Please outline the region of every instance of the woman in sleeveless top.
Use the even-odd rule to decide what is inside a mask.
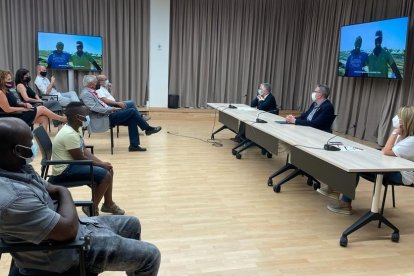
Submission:
[[[48,119],[53,119],[62,122],[67,122],[66,116],[61,116],[54,113],[45,107],[41,106],[34,107],[29,103],[22,102],[13,95],[8,89],[14,88],[14,84],[11,72],[7,71],[0,70],[0,111],[11,114],[9,115],[20,118],[30,125],[33,124],[41,124],[47,131],[48,123]]]

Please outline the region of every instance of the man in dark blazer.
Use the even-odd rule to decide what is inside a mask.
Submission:
[[[296,117],[292,115],[287,115],[286,119],[288,123],[299,125],[310,126],[324,131],[331,132],[331,126],[335,118],[334,109],[333,105],[328,99],[330,92],[330,88],[326,85],[319,83],[312,94],[312,98],[313,102],[308,110],[300,115]]]
[[[277,114],[278,110],[275,98],[271,93],[271,85],[268,83],[261,83],[260,86],[259,90],[258,90],[256,98],[251,102],[251,107],[257,107],[257,109],[268,112]]]

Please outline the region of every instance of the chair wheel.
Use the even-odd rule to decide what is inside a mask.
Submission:
[[[277,185],[273,187],[274,192],[276,193],[280,193],[281,189],[281,186],[279,185]]]
[[[267,153],[266,155],[268,159],[269,157],[269,159],[272,158],[272,154],[268,152]]]
[[[234,149],[232,149],[232,155],[236,155],[237,153],[238,152]]]
[[[267,184],[269,186],[273,186],[273,182],[271,178],[269,178]]]
[[[320,188],[320,183],[318,182],[314,182],[313,185],[314,190],[316,190]]]
[[[239,153],[237,153],[236,156],[237,159],[241,159],[241,154]]]
[[[340,239],[340,246],[345,247],[347,247],[348,241],[347,237],[343,235],[342,235]]]
[[[399,237],[400,238],[399,232],[394,232],[392,235],[391,240],[396,243],[400,242],[399,241]]]

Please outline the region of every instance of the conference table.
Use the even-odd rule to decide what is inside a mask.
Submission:
[[[340,245],[346,247],[348,243],[348,236],[371,221],[380,221],[394,230],[391,239],[394,243],[399,241],[399,229],[379,213],[383,176],[384,172],[405,171],[414,171],[414,162],[401,158],[384,155],[381,151],[342,137],[310,127],[286,124],[283,117],[255,109],[243,104],[232,104],[238,108],[229,108],[229,104],[223,103],[208,103],[208,105],[219,112],[219,122],[236,131],[241,124],[245,125],[245,137],[274,154],[278,154],[278,142],[282,141],[289,147],[290,155],[290,163],[328,185],[335,190],[354,198],[358,179],[358,173],[365,172],[376,173],[376,178],[371,205],[371,209],[343,232],[340,239]],[[323,146],[329,142],[339,145],[340,151],[326,151]],[[256,123],[257,117],[267,123]]]

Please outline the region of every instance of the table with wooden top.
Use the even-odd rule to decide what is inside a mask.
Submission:
[[[377,174],[370,210],[344,231],[340,239],[340,245],[346,247],[348,243],[347,236],[372,221],[380,221],[394,230],[392,234],[392,241],[399,242],[399,229],[386,219],[379,211],[383,174],[387,172],[404,171],[414,171],[414,162],[401,158],[384,155],[381,151],[347,139],[310,127],[277,123],[285,118],[269,113],[264,113],[259,110],[243,105],[236,105],[237,109],[226,108],[229,104],[221,103],[207,103],[211,107],[219,111],[219,122],[234,124],[229,127],[244,123],[246,128],[246,138],[276,154],[278,142],[282,141],[290,147],[290,161],[293,165],[327,184],[335,190],[354,198],[358,179],[358,173],[369,172]],[[328,142],[341,144],[341,151],[326,151],[323,146]],[[255,123],[258,117],[267,123]]]

